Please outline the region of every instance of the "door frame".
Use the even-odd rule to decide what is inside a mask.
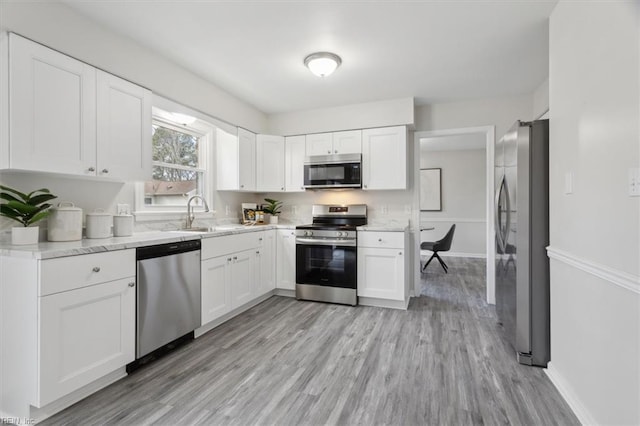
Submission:
[[[414,174],[414,214],[413,221],[416,225],[414,229],[414,264],[419,266],[414,271],[414,293],[417,297],[421,291],[420,268],[420,180],[419,176],[420,168],[420,138],[452,136],[481,133],[485,135],[486,167],[486,286],[486,301],[490,304],[495,304],[495,285],[494,216],[494,163],[495,125],[427,131],[414,131],[414,162],[413,166]]]

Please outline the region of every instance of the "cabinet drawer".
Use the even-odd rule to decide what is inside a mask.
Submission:
[[[378,232],[365,231],[361,232],[358,232],[358,247],[387,248],[393,248],[404,249],[405,240],[405,236],[404,232]]]
[[[102,253],[90,254],[44,260],[40,261],[40,286],[39,295],[43,296],[115,280],[121,278],[132,277],[136,276],[135,250],[131,249]]]
[[[262,246],[262,241],[264,237],[264,232],[260,231],[256,232],[249,232],[232,235],[208,238],[202,240],[202,258],[203,260],[258,247]]]

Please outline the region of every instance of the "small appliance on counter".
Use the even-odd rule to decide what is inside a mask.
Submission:
[[[77,207],[72,202],[60,202],[57,207],[51,208],[51,213],[48,218],[48,232],[47,237],[48,241],[57,242],[77,241],[82,239],[82,209]]]
[[[296,298],[300,299],[353,305],[357,305],[357,235],[356,226],[367,225],[367,205],[312,205],[313,224],[296,226]]]
[[[87,213],[86,218],[86,237],[90,239],[94,239],[107,238],[111,237],[111,229],[113,225],[113,216],[101,209],[97,209],[91,213]]]

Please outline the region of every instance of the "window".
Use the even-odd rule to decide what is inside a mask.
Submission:
[[[183,111],[187,108],[164,99],[153,99],[162,105],[162,109],[154,106],[152,125],[152,180],[136,183],[136,217],[149,216],[154,219],[164,219],[163,214],[169,219],[185,212],[188,200],[195,195],[203,196],[208,202],[209,206],[213,208],[211,177],[210,147],[214,140],[216,126],[206,121],[182,114],[168,112],[164,108],[175,111]],[[192,204],[196,211],[203,205],[200,199],[195,199]]]
[[[186,206],[186,202],[191,196],[204,194],[205,178],[206,171],[202,163],[203,142],[207,139],[206,136],[187,127],[181,128],[174,124],[154,119],[152,135],[152,180],[144,183],[144,206]]]

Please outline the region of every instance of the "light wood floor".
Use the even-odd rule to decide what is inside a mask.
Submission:
[[[216,424],[320,425],[325,424],[460,425],[464,424],[573,425],[579,423],[541,369],[519,365],[501,335],[493,308],[484,303],[484,263],[480,260],[446,259],[451,271],[445,277],[438,263],[431,264],[423,278],[423,295],[412,300],[408,311],[363,307],[352,307],[300,301],[282,297],[274,297],[206,334],[192,343],[140,370],[51,418],[42,424],[169,424],[173,425]]]

